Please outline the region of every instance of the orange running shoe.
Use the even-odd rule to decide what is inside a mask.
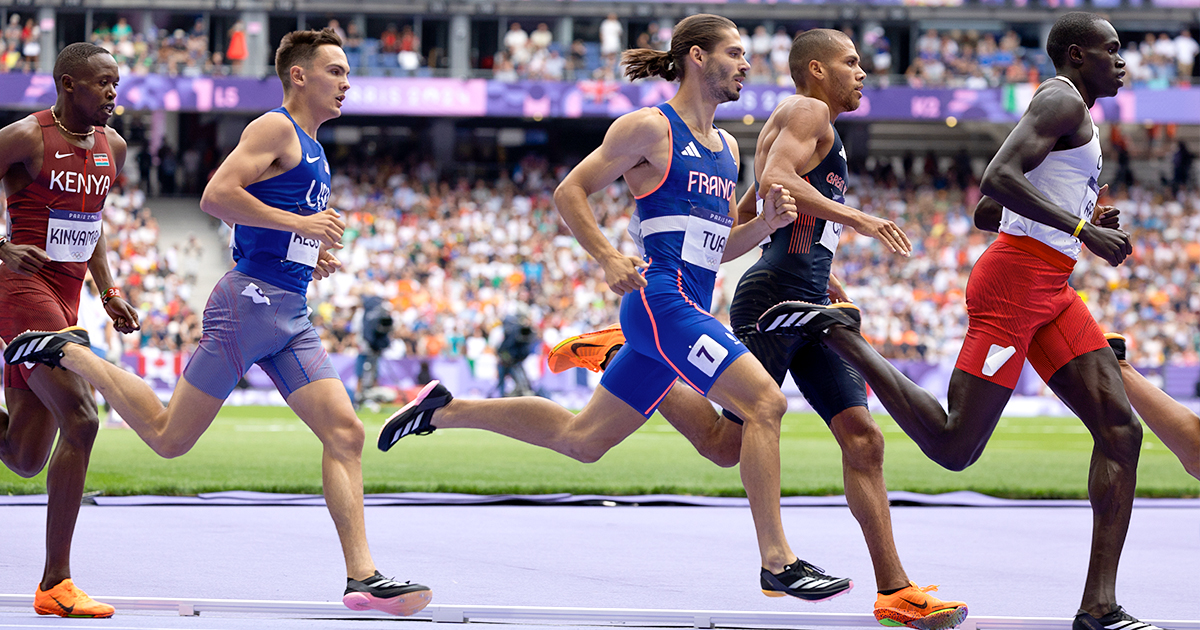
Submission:
[[[625,344],[625,339],[619,323],[600,330],[585,333],[564,339],[551,350],[548,359],[549,369],[554,373],[560,373],[570,368],[581,367],[598,373],[603,371],[619,349]]]
[[[76,587],[71,579],[65,579],[49,590],[44,591],[38,586],[35,596],[34,609],[39,615],[57,615],[62,617],[83,618],[109,618],[116,612],[113,606],[95,601],[84,592]]]
[[[911,581],[909,586],[889,595],[878,594],[874,614],[879,623],[886,626],[915,628],[921,630],[945,630],[956,627],[964,621],[968,613],[968,607],[964,602],[950,601],[942,601],[926,593],[939,589],[936,585],[921,588]]]

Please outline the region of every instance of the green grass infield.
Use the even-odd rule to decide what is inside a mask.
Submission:
[[[658,415],[595,464],[582,464],[550,451],[479,430],[442,430],[427,436],[408,436],[387,453],[378,452],[373,442],[386,414],[363,412],[368,437],[363,462],[365,492],[456,492],[478,494],[527,494],[560,493],[624,495],[659,493],[718,496],[744,496],[737,468],[721,469],[704,459]],[[205,492],[240,490],[289,493],[320,493],[321,443],[286,407],[228,407],[220,415],[191,452],[172,461],[159,458],[129,429],[102,429],[97,437],[86,490],[110,495],[190,495]],[[965,472],[949,472],[930,462],[888,416],[877,416],[887,440],[885,473],[888,489],[928,493],[968,490],[1008,498],[1086,498],[1086,481],[1092,447],[1091,437],[1077,418],[1003,418],[981,459]],[[783,495],[834,495],[843,493],[840,450],[823,421],[813,413],[796,413],[785,416],[781,440]],[[1185,473],[1178,459],[1147,428],[1138,471],[1138,497],[1200,497],[1200,483]],[[44,494],[46,473],[25,480],[0,466],[0,494]]]

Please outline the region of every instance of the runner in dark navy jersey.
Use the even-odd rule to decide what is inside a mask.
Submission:
[[[319,125],[338,116],[348,85],[349,65],[338,36],[330,29],[286,34],[276,54],[276,67],[284,88],[284,105],[252,121],[205,189],[200,209],[234,226],[232,244],[236,267],[219,281],[204,311],[204,334],[166,409],[143,380],[103,361],[65,335],[53,340],[60,345],[48,362],[66,367],[92,383],[148,445],[163,457],[176,457],[189,451],[210,424],[239,379],[255,363],[265,370],[290,406],[323,443],[322,476],[326,502],[340,538],[348,579],[343,602],[353,610],[376,609],[399,615],[412,615],[431,601],[431,590],[419,584],[397,582],[378,573],[368,548],[363,515],[361,455],[365,437],[363,426],[308,317],[306,294],[309,282],[329,275],[341,266],[330,251],[339,247],[344,225],[338,214],[328,207],[330,172],[324,150],[315,138]]]

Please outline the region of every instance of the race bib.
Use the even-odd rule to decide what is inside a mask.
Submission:
[[[843,225],[829,220],[826,220],[822,235],[818,243],[828,249],[831,253],[835,253],[839,243],[841,234],[843,230]]]
[[[320,250],[320,241],[315,239],[308,239],[293,233],[290,238],[286,260],[299,263],[309,267],[315,268],[317,264]]]
[[[1091,222],[1098,199],[1099,190],[1099,186],[1095,176],[1089,179],[1079,211],[1079,216],[1089,222]]]
[[[683,246],[682,257],[684,261],[715,272],[721,264],[724,249],[733,224],[733,218],[727,215],[700,208],[693,208],[687,222]]]
[[[45,250],[51,261],[59,262],[85,262],[90,260],[101,233],[101,212],[82,212],[50,209],[47,230],[47,237]]]

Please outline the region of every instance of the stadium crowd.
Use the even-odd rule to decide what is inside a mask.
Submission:
[[[1035,42],[1024,41],[1017,31],[927,30],[916,39],[911,56],[897,49],[881,26],[846,30],[857,44],[871,85],[887,86],[983,88],[1037,81],[1052,73],[1052,65]],[[628,47],[666,50],[670,44],[670,27],[653,21],[634,35],[614,13],[600,22],[596,40],[575,39],[569,46],[558,42],[550,24],[540,21],[529,31],[519,20],[510,23],[494,55],[482,55],[475,63],[497,80],[620,80],[619,56]],[[149,28],[137,33],[123,16],[110,25],[102,21],[91,33],[91,41],[113,52],[124,74],[158,73],[167,75],[206,76],[237,74],[247,55],[245,25],[236,21],[218,44],[210,39],[205,20],[197,19],[190,29]],[[336,18],[324,23],[342,36],[349,61],[359,75],[429,75],[448,66],[444,49],[424,46],[411,24],[389,22],[379,37],[366,37],[352,21],[343,26]],[[1133,85],[1162,87],[1191,81],[1200,47],[1188,29],[1174,33],[1122,33],[1127,70]],[[787,58],[794,33],[781,25],[771,30],[763,24],[740,28],[751,69],[748,82],[791,86]],[[32,17],[13,13],[3,31],[3,72],[32,72],[41,53],[40,29]]]
[[[351,165],[337,169],[330,204],[346,212],[348,227],[340,257],[346,266],[342,273],[314,285],[310,300],[330,351],[356,352],[351,322],[365,295],[379,295],[390,301],[396,322],[389,356],[461,356],[477,361],[505,315],[524,308],[546,343],[617,321],[619,298],[606,290],[602,271],[571,237],[554,208],[551,194],[566,169],[529,156],[499,181],[441,181],[431,163]],[[905,261],[883,251],[878,243],[846,230],[835,261],[835,271],[865,314],[864,331],[888,357],[937,361],[954,360],[967,327],[963,292],[971,267],[993,237],[972,227],[971,212],[979,195],[974,179],[951,168],[898,177],[889,167],[853,179],[846,202],[901,223],[915,245],[914,255]],[[1132,336],[1131,360],[1140,365],[1199,362],[1200,287],[1193,280],[1200,272],[1200,191],[1190,186],[1176,195],[1134,186],[1111,195],[1136,241],[1133,259],[1114,270],[1085,253],[1072,280],[1103,327]],[[593,196],[603,231],[629,254],[636,250],[626,230],[634,202],[620,182]],[[725,317],[729,305],[719,296],[713,310]]]

